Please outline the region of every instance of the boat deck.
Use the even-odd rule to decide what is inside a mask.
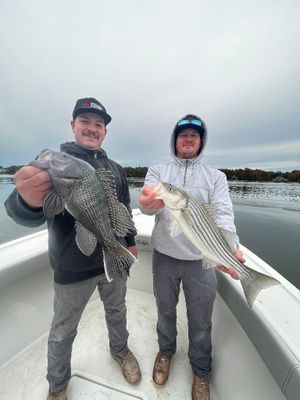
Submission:
[[[157,344],[155,328],[156,320],[156,310],[153,294],[146,291],[129,289],[127,295],[129,346],[139,360],[143,376],[141,382],[133,387],[125,381],[117,364],[111,357],[108,346],[108,339],[103,306],[95,292],[82,317],[73,349],[72,364],[73,375],[68,388],[68,400],[87,399],[103,400],[132,399],[190,399],[192,374],[187,355],[187,325],[184,299],[181,296],[178,308],[178,348],[172,362],[170,378],[164,388],[159,389],[154,386],[152,380],[152,369],[157,350]],[[44,268],[13,283],[0,291],[1,360],[0,375],[0,400],[18,400],[24,399],[39,400],[46,398],[47,391],[46,370],[47,342],[47,332],[50,324],[52,312],[52,274],[49,268]],[[213,319],[213,346],[212,400],[268,400],[281,400],[285,398],[251,342],[219,294],[215,304]],[[145,281],[146,288],[151,286],[151,282]],[[35,337],[31,336],[34,324]]]
[[[252,310],[248,307],[239,282],[222,273],[218,273],[218,292],[213,315],[213,370],[211,380],[211,400],[298,400],[300,387],[300,338],[299,334],[300,318],[300,292],[273,269],[250,251],[242,246],[248,265],[280,280],[282,284],[261,292]],[[136,399],[152,400],[157,399],[190,399],[192,373],[187,356],[188,340],[185,302],[182,296],[178,306],[178,350],[172,361],[170,378],[164,388],[159,389],[154,386],[152,380],[153,363],[158,349],[156,335],[156,309],[152,288],[150,237],[154,219],[141,215],[138,210],[133,210],[138,233],[137,240],[140,264],[132,267],[128,283],[127,306],[128,314],[129,346],[140,362],[143,377],[140,383],[134,387],[127,384],[117,364],[110,355],[103,306],[95,291],[82,317],[73,349],[72,366],[73,375],[68,388],[68,400],[89,399],[101,400]],[[44,400],[48,389],[46,379],[47,337],[52,318],[53,278],[47,255],[47,234],[45,230],[0,246],[0,400]]]

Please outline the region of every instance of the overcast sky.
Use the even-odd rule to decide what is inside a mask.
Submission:
[[[208,143],[203,161],[216,168],[255,168],[286,171],[300,168],[300,0],[187,0],[183,1],[169,0],[92,0],[88,1],[68,0],[0,0],[0,165],[25,164],[31,161],[40,150],[45,148],[58,149],[61,143],[74,138],[69,124],[76,98],[94,96],[103,103],[112,117],[103,147],[109,156],[125,166],[145,166],[169,160],[169,136],[177,120],[187,113],[194,113],[202,117],[208,127]]]

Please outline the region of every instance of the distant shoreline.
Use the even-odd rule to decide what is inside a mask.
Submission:
[[[289,172],[273,171],[266,171],[259,169],[252,169],[248,168],[240,169],[230,169],[220,168],[219,170],[223,172],[226,176],[228,181],[236,181],[259,182],[296,182],[300,183],[300,170],[294,170]],[[148,167],[142,166],[144,167],[124,167],[125,173],[128,179],[132,178],[133,179],[144,179],[148,171]],[[9,167],[4,167],[0,165],[0,174],[15,174],[24,165],[13,165]]]
[[[263,180],[257,179],[259,180],[248,179],[242,178],[244,179],[237,179],[235,176],[234,180],[232,177],[227,177],[228,182],[249,182],[256,183],[254,182],[261,183],[295,183],[293,184],[298,183],[300,184],[300,177],[299,180],[290,180],[283,178],[277,179],[275,178],[271,180]],[[127,174],[127,178],[128,182],[133,183],[139,184],[144,182],[145,176],[132,176],[134,175],[128,176]],[[10,173],[0,171],[0,178],[3,177],[12,178],[16,172]],[[125,170],[126,172],[126,168],[124,168]]]

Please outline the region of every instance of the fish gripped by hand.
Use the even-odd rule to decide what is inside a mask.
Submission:
[[[89,163],[65,153],[46,149],[42,151],[30,165],[48,171],[54,190],[47,195],[43,204],[44,215],[49,218],[61,213],[66,209],[75,219],[76,231],[76,243],[81,252],[87,256],[92,255],[99,241],[103,251],[104,268],[108,281],[112,281],[115,275],[123,271],[129,272],[130,267],[136,260],[133,254],[118,242],[117,237],[124,237],[129,233],[136,233],[133,221],[127,209],[117,198],[114,175],[109,170],[101,169],[95,170]]]
[[[234,233],[218,228],[214,220],[215,209],[213,205],[201,203],[183,190],[165,182],[159,182],[154,189],[158,194],[155,198],[163,200],[165,205],[170,211],[173,218],[170,229],[172,237],[182,233],[187,237],[202,254],[203,267],[215,267],[219,265],[224,265],[229,268],[233,268],[237,272],[247,301],[251,308],[255,300],[261,290],[281,283],[278,280],[254,270],[240,262],[234,255],[232,250]]]

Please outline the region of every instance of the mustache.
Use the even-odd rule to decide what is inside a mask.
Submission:
[[[94,138],[98,138],[98,134],[94,131],[88,130],[84,130],[82,133],[82,135],[87,137]]]

